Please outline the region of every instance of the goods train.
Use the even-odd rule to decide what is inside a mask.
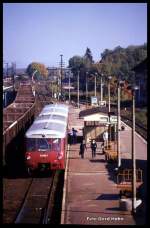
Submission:
[[[51,104],[44,107],[39,115],[28,130],[25,135],[25,146],[26,150],[25,155],[25,161],[28,173],[30,174],[36,170],[50,170],[65,169],[66,149],[67,142],[68,112],[69,110],[67,105],[61,104]]]

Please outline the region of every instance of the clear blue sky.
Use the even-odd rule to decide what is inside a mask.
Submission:
[[[11,63],[15,60],[17,67],[25,67],[33,61],[37,61],[43,63],[47,66],[58,66],[60,61],[60,54],[63,54],[63,58],[66,66],[68,65],[68,60],[75,55],[83,56],[88,46],[91,50],[94,61],[100,60],[101,54],[106,48],[113,49],[117,46],[126,47],[129,45],[140,45],[147,41],[147,3],[3,3],[3,61]]]

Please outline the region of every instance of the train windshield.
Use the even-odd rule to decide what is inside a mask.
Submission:
[[[50,147],[47,141],[48,140],[44,138],[41,138],[37,139],[37,147],[38,151],[45,151],[50,150]]]
[[[27,151],[43,151],[52,152],[50,151],[60,152],[61,148],[61,140],[57,138],[53,139],[39,138],[33,139],[35,138],[27,138],[26,143]]]

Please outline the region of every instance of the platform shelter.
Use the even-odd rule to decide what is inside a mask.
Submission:
[[[83,136],[87,144],[88,143],[89,143],[91,139],[96,139],[96,141],[102,141],[103,139],[103,137],[102,137],[105,130],[109,131],[109,136],[111,141],[114,140],[116,130],[117,120],[117,116],[115,112],[108,113],[108,107],[95,107],[97,108],[93,108],[81,111],[79,115],[79,117],[84,119],[84,125],[83,132]]]

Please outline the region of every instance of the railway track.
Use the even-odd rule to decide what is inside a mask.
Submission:
[[[24,198],[22,205],[18,214],[14,222],[15,224],[19,223],[34,224],[48,224],[50,221],[50,219],[52,211],[51,204],[53,188],[53,185],[56,172],[53,172],[51,176],[52,177],[34,178],[32,179]]]
[[[147,140],[147,129],[142,126],[136,122],[135,125],[135,131],[140,135],[146,140]],[[121,116],[121,117],[123,121],[124,122],[129,126],[132,128],[132,120],[130,118],[123,116]]]

